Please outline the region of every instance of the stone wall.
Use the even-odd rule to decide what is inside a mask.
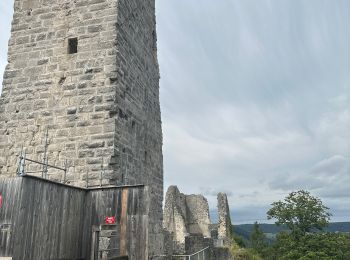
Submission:
[[[159,96],[159,71],[157,59],[155,7],[155,0],[118,0],[117,42],[117,70],[113,72],[114,78],[110,79],[116,84],[116,105],[111,112],[114,116],[116,127],[114,138],[115,156],[118,167],[117,173],[122,172],[125,184],[142,184],[149,185],[151,201],[149,211],[150,215],[149,238],[150,242],[149,255],[157,255],[163,252],[162,244],[163,240],[162,233],[163,176],[162,135]]]
[[[201,234],[205,237],[210,237],[210,233],[209,226],[211,223],[209,213],[209,207],[207,199],[201,195],[186,195],[187,217],[187,221],[188,233],[193,234]]]
[[[198,257],[203,257],[203,255],[209,259],[222,260],[228,260],[233,259],[230,253],[229,248],[231,244],[232,227],[231,223],[229,206],[226,193],[218,193],[218,206],[219,224],[211,224],[209,214],[209,208],[207,200],[203,195],[186,195],[180,192],[176,186],[170,186],[167,191],[165,201],[163,226],[168,239],[167,244],[169,247],[166,252],[173,252],[175,254],[184,254],[188,255],[198,252],[207,247],[210,248],[201,252]],[[173,249],[168,240],[172,237],[173,241]]]
[[[208,247],[212,248],[213,246],[212,242],[214,241],[212,239],[203,237],[203,235],[199,234],[192,234],[191,236],[187,236],[185,239],[185,253],[189,255],[194,254],[202,250],[207,247]],[[211,250],[208,250],[208,254],[209,252]]]
[[[232,232],[232,225],[230,216],[229,203],[228,205],[227,195],[224,193],[220,193],[217,195],[218,205],[218,215],[219,219],[218,228],[218,239],[222,239],[223,240],[225,244],[229,243]]]
[[[9,42],[8,63],[4,74],[3,91],[0,100],[0,173],[2,177],[12,176],[16,173],[18,156],[23,146],[29,158],[42,161],[44,157],[46,130],[49,137],[48,162],[62,167],[66,159],[69,167],[67,177],[68,183],[80,186],[84,186],[87,173],[92,186],[98,184],[102,165],[105,171],[103,178],[103,184],[149,184],[151,197],[149,235],[150,245],[149,254],[159,254],[162,250],[161,242],[163,185],[162,150],[162,137],[159,98],[159,75],[156,44],[155,0],[62,0],[15,0],[11,38]],[[49,178],[53,180],[62,180],[62,174],[49,170]],[[77,39],[77,53],[69,53],[69,43]],[[27,164],[28,170],[37,171],[42,168]]]
[[[234,259],[230,252],[229,248],[223,247],[219,247],[215,248],[215,246],[211,251],[211,259],[216,260],[234,260]]]
[[[62,166],[66,158],[70,167],[68,181],[78,185],[88,171],[92,180],[97,177],[101,169],[102,157],[108,165],[114,156],[114,138],[116,130],[115,120],[109,110],[116,104],[116,84],[110,80],[117,68],[116,60],[117,14],[117,1],[105,0],[85,1],[15,0],[14,5],[15,10],[12,25],[12,34],[9,42],[8,63],[4,74],[3,91],[0,102],[0,137],[1,175],[15,175],[18,156],[23,146],[29,158],[43,161],[45,134],[48,128],[49,140],[49,163]],[[70,38],[78,38],[78,53],[68,54],[68,42]],[[112,182],[121,178],[109,168],[106,173],[106,182]],[[61,177],[54,174],[50,178],[56,179]]]
[[[185,253],[185,240],[186,236],[190,236],[192,234],[198,235],[199,234],[203,237],[210,237],[209,225],[210,225],[209,207],[206,198],[201,195],[186,195],[181,193],[176,186],[170,186],[166,194],[164,210],[164,218],[163,225],[164,229],[173,235],[174,243],[174,252],[179,253]]]

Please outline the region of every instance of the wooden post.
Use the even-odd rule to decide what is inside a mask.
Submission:
[[[92,233],[91,250],[91,260],[99,260],[99,254],[98,256],[99,250],[99,236],[100,230],[99,226],[93,226],[92,229]]]

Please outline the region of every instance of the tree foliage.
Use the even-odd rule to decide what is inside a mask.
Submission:
[[[243,248],[234,243],[233,242],[230,248],[230,252],[234,260],[263,260],[254,250],[247,248]]]
[[[262,255],[263,255],[264,252],[268,245],[266,236],[260,228],[259,224],[256,222],[255,221],[252,232],[250,236],[250,243],[252,248],[258,253]]]
[[[330,209],[323,205],[322,201],[318,198],[312,196],[309,192],[302,190],[290,193],[284,200],[272,203],[272,207],[267,213],[269,219],[277,219],[276,224],[279,225],[286,225],[291,231],[293,235],[303,235],[308,232],[312,232],[316,230],[321,230],[328,225],[330,218],[331,214],[327,211]]]
[[[273,247],[270,248],[270,257],[265,259],[293,260],[297,259],[302,260],[341,260],[350,259],[350,237],[348,234],[320,233],[306,234],[303,236],[297,238],[287,233],[283,232],[278,235],[276,243]]]
[[[246,244],[243,237],[236,234],[234,234],[231,236],[233,239],[233,240],[239,247],[244,248],[246,247]]]
[[[323,205],[322,201],[315,197],[311,196],[309,192],[303,190],[291,193],[282,201],[276,202],[272,204],[272,208],[267,213],[269,219],[277,219],[276,225],[286,225],[290,230],[290,232],[281,232],[277,235],[277,239],[274,245],[268,248],[267,253],[264,259],[281,260],[337,260],[350,259],[350,238],[349,234],[322,233],[317,233],[313,231],[321,230],[328,225],[330,218],[329,208]]]
[[[231,252],[235,259],[254,260],[258,260],[262,259],[267,260],[343,260],[350,259],[350,234],[344,233],[336,233],[314,232],[322,229],[327,226],[331,215],[328,208],[324,206],[321,200],[312,196],[306,191],[291,192],[283,201],[276,202],[272,204],[272,208],[267,213],[269,219],[276,218],[276,225],[285,225],[289,230],[280,232],[277,236],[274,244],[267,243],[265,235],[256,222],[250,237],[250,248],[240,248],[235,242],[231,248]]]

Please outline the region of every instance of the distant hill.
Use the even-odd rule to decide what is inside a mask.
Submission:
[[[259,224],[259,225],[261,229],[267,236],[270,240],[274,239],[277,233],[281,231],[285,231],[289,230],[286,227],[282,226],[278,226],[274,224]],[[329,226],[323,231],[327,232],[338,233],[336,232],[343,233],[350,233],[350,222],[333,222],[335,223],[330,223]],[[238,235],[243,237],[245,240],[249,240],[249,238],[253,228],[253,224],[243,224],[241,225],[234,225],[233,229],[234,233]]]

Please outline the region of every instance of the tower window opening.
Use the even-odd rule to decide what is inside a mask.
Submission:
[[[68,40],[68,54],[73,54],[78,52],[78,39],[76,38],[71,38],[69,39]]]

